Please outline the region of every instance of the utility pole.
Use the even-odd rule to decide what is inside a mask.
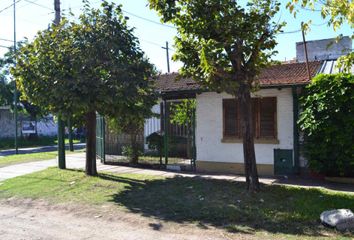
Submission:
[[[308,75],[308,79],[310,82],[311,78],[311,75],[309,65],[308,54],[306,41],[305,36],[304,30],[304,26],[303,22],[301,23],[302,35],[304,47],[304,51],[306,60],[306,66]]]
[[[166,50],[167,62],[167,68],[169,74],[170,72],[170,64],[169,60],[170,62],[169,55],[169,50],[168,41],[166,41],[166,47],[161,47]]]
[[[18,108],[17,110],[18,100],[17,102],[18,96],[17,88],[16,79],[15,81],[14,100],[14,110],[15,128],[15,143],[14,141],[15,147],[15,153],[18,154],[18,124],[17,126],[18,120]],[[17,48],[16,43],[17,45],[16,36],[16,0],[13,0],[13,19],[14,27],[13,32],[14,30],[14,54],[16,54]]]
[[[60,113],[58,115],[58,166],[60,169],[64,169],[66,168],[65,155],[65,141],[64,137],[65,133],[65,125]],[[54,0],[54,4],[55,16],[54,23],[55,25],[59,25],[60,23],[61,15],[60,4],[60,0]]]
[[[55,15],[54,24],[57,25],[60,23],[61,17],[60,1],[61,0],[54,0],[54,5]]]

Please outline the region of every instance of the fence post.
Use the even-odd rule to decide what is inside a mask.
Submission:
[[[193,137],[192,142],[192,162],[193,166],[192,167],[195,172],[196,170],[196,136],[195,132],[196,128],[196,110],[195,108],[192,112],[192,128],[193,134],[192,139]]]
[[[60,115],[58,117],[58,166],[60,169],[64,169],[66,168],[65,155],[65,138],[64,140],[65,128],[64,122],[62,119]]]
[[[106,163],[105,158],[105,137],[106,131],[105,133],[106,124],[105,119],[106,118],[102,117],[102,161],[104,165]]]
[[[167,102],[164,98],[163,102],[164,102],[164,120],[164,147],[165,165],[169,164],[168,163],[168,111]]]

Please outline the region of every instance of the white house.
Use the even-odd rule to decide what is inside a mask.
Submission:
[[[257,164],[260,175],[290,174],[298,170],[300,166],[299,153],[299,135],[296,123],[298,115],[298,94],[303,86],[309,82],[306,63],[291,63],[271,66],[262,71],[258,79],[261,89],[252,95],[252,102],[254,119],[255,145]],[[195,134],[196,156],[196,171],[203,171],[231,173],[243,173],[244,169],[243,147],[240,132],[240,115],[235,97],[224,93],[217,93],[203,89],[191,79],[182,79],[175,81],[177,74],[161,75],[157,81],[157,86],[163,98],[168,100],[189,97],[196,97],[196,123]],[[310,72],[312,77],[319,73],[324,63],[319,61],[309,62]],[[149,125],[153,125],[149,119]]]
[[[307,162],[302,153],[302,145],[301,134],[297,125],[299,109],[298,102],[300,93],[309,82],[306,63],[294,62],[271,66],[263,70],[258,78],[260,89],[252,94],[253,122],[255,138],[255,150],[258,170],[260,175],[286,175],[299,173],[307,170]],[[225,93],[218,93],[202,89],[194,80],[182,78],[176,81],[177,73],[161,75],[155,83],[162,100],[166,103],[186,98],[196,98],[195,127],[195,170],[205,172],[238,173],[244,173],[244,164],[242,138],[240,134],[240,116],[235,98]],[[309,66],[311,78],[320,73],[334,73],[338,71],[335,60],[309,61]],[[161,131],[162,122],[160,118],[146,120],[144,137],[155,131]],[[163,104],[154,106],[154,112],[163,114]]]
[[[334,39],[326,39],[308,42],[311,46],[308,53],[309,57],[309,73],[305,62],[304,47],[302,43],[296,43],[297,59],[283,64],[271,66],[263,70],[257,78],[260,89],[252,95],[253,121],[256,159],[259,175],[285,175],[299,173],[307,168],[307,162],[302,153],[302,137],[297,125],[299,109],[298,103],[300,94],[305,86],[310,83],[309,74],[311,78],[320,73],[334,73],[341,70],[336,68],[336,60],[332,59],[347,53],[352,47],[351,38],[345,37],[336,44]],[[165,103],[171,101],[184,98],[196,98],[195,137],[195,165],[197,171],[221,172],[226,173],[244,173],[244,163],[242,139],[240,132],[240,116],[235,98],[225,93],[217,93],[201,88],[194,80],[182,78],[176,81],[178,74],[174,73],[161,75],[156,81],[156,87]],[[146,121],[145,136],[153,130],[151,126],[158,130],[161,129],[160,118]],[[163,107],[156,106],[154,111],[163,113]]]

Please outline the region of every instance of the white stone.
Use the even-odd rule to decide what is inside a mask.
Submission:
[[[354,215],[352,211],[348,209],[338,209],[336,210],[331,210],[322,212],[320,216],[321,222],[325,224],[330,226],[335,227],[340,223],[344,224],[346,222],[344,221],[354,217]]]
[[[354,217],[350,217],[350,218],[343,219],[338,222],[336,226],[337,230],[342,231],[347,231],[345,230],[354,231]]]

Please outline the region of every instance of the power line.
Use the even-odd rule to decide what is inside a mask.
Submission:
[[[160,48],[164,48],[165,49],[166,47],[158,43],[154,42],[144,39],[139,38],[139,41],[147,43],[155,46]],[[175,52],[175,49],[170,47],[168,49],[174,52]]]
[[[37,1],[25,0],[27,2],[34,5],[41,7],[45,9],[50,10],[52,11],[53,9],[41,4],[37,3],[38,0]]]
[[[297,33],[302,31],[302,29],[298,29],[298,30],[289,31],[285,32],[281,32],[277,34],[290,34]],[[317,27],[322,26],[328,23],[326,22],[322,22],[324,23],[317,24],[311,23],[310,26],[314,26]]]
[[[23,0],[18,0],[14,3],[13,3],[10,5],[0,10],[0,14],[1,13],[7,10],[13,6],[15,4],[20,2],[21,1]]]
[[[5,48],[10,49],[10,47],[2,45],[0,45],[1,48]]]
[[[136,14],[122,9],[122,13],[123,12],[127,14],[140,19],[154,24],[169,28],[174,29],[178,29],[174,26],[170,25],[159,22],[143,17]],[[71,7],[67,9],[64,10],[75,9],[83,6],[81,5],[76,5],[78,6]],[[96,1],[90,4],[95,4],[99,2],[102,2],[100,1]]]
[[[162,45],[148,40],[142,39],[138,39],[141,41],[158,47],[164,47]]]
[[[320,24],[316,24],[312,23],[311,25],[318,27],[316,26],[322,26],[326,24],[328,24],[328,22],[324,22]]]
[[[11,40],[2,38],[0,38],[1,41],[12,42],[13,43],[15,41]]]
[[[133,13],[129,12],[125,10],[122,10],[122,12],[123,12],[130,15],[143,20],[148,22],[156,24],[162,26],[167,27],[172,29],[176,29],[176,27],[174,26],[169,25],[161,23],[162,22],[158,22],[144,17],[142,17]]]
[[[292,31],[283,32],[277,33],[280,34],[290,34],[297,33],[303,31],[301,29]]]
[[[315,9],[303,7],[301,7],[303,10],[315,12],[320,12],[323,10],[319,9]]]

